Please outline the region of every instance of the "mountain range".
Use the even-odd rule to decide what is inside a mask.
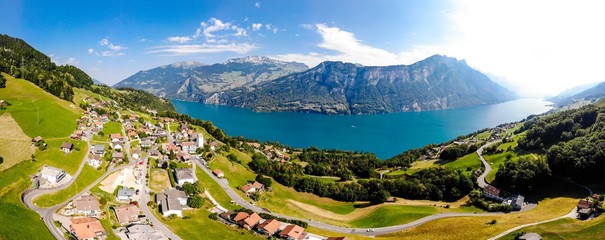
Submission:
[[[571,89],[585,89],[579,92],[577,91],[575,92],[565,91],[555,97],[548,99],[550,101],[555,102],[558,106],[562,106],[571,105],[577,102],[584,102],[586,103],[591,102],[595,102],[599,99],[605,96],[605,81],[597,84],[582,85]]]
[[[259,111],[291,111],[314,112],[328,114],[365,114],[435,110],[473,106],[497,103],[515,99],[516,94],[499,85],[482,73],[468,66],[465,61],[440,55],[436,55],[410,65],[400,65],[380,67],[333,61],[324,62],[308,70],[305,65],[293,62],[284,62],[264,57],[249,57],[230,60],[224,63],[204,66],[196,63],[178,63],[140,72],[118,83],[113,87],[129,87],[146,90],[160,96],[176,99],[249,108]]]
[[[144,90],[159,96],[174,99],[190,101],[198,101],[203,100],[208,93],[226,90],[234,88],[256,84],[275,79],[289,74],[306,70],[308,67],[301,63],[280,61],[264,57],[252,56],[242,58],[232,59],[223,63],[208,65],[193,61],[179,62],[139,72],[116,84],[112,87],[127,87]]]

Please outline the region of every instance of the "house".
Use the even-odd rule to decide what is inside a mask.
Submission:
[[[223,172],[219,169],[215,169],[213,172],[213,174],[219,178],[224,178],[225,176]]]
[[[50,184],[56,184],[62,180],[66,175],[65,171],[54,167],[46,166],[41,170],[40,175],[43,179],[47,180]]]
[[[327,240],[349,240],[349,238],[342,236],[344,237],[329,237],[325,239]]]
[[[181,145],[182,151],[189,153],[195,153],[197,148],[196,147],[196,143],[194,142],[182,142]]]
[[[169,157],[164,155],[160,155],[159,159],[158,157],[157,167],[161,168],[165,168],[164,169],[168,167],[168,165]]]
[[[117,220],[120,225],[124,225],[132,223],[139,222],[139,214],[140,210],[137,206],[132,204],[127,204],[129,205],[124,205],[116,207],[113,208],[114,212],[115,215]]]
[[[131,201],[134,194],[134,190],[130,188],[122,187],[122,188],[118,190],[116,198],[116,200],[121,201]]]
[[[141,155],[141,151],[139,150],[135,150],[132,154],[132,156],[133,158],[138,160],[139,159]]]
[[[299,240],[304,239],[307,235],[303,228],[297,225],[293,224],[286,226],[280,233],[280,237],[284,238],[288,240]]]
[[[599,201],[601,199],[601,195],[595,193],[595,194],[592,195],[592,198],[595,200]]]
[[[491,185],[488,185],[483,188],[483,195],[487,198],[493,199],[499,201],[504,201],[504,198],[501,196],[500,189],[497,188]]]
[[[116,152],[112,153],[112,159],[115,161],[120,161],[124,160],[124,154],[121,152]]]
[[[580,219],[587,219],[592,215],[593,211],[593,209],[591,208],[586,208],[578,210],[578,215]]]
[[[189,154],[185,153],[178,153],[180,154],[176,154],[178,155],[178,159],[184,162],[187,162],[191,160],[192,158],[193,157]]]
[[[270,236],[276,233],[279,228],[281,227],[281,223],[278,221],[274,219],[270,219],[260,223],[257,227],[257,229],[260,233],[265,234]]]
[[[126,236],[131,240],[163,240],[168,239],[165,237],[159,232],[151,226],[149,225],[138,224],[127,227]]]
[[[117,133],[112,134],[110,136],[110,140],[113,142],[121,142],[123,140],[123,136],[122,138],[121,134]]]
[[[513,195],[510,199],[511,201],[510,205],[511,205],[513,210],[518,211],[520,211],[523,206],[524,200],[524,196],[523,196],[519,194],[515,194],[517,195]]]
[[[196,180],[193,171],[191,168],[177,168],[179,169],[175,169],[175,179],[177,183],[178,186],[182,186],[185,182],[194,183]]]
[[[160,157],[161,155],[161,153],[156,149],[152,150],[149,153],[149,157],[153,158],[157,158],[156,159]]]
[[[66,154],[67,154],[71,152],[73,148],[73,144],[69,142],[63,142],[61,146],[61,150]]]
[[[534,232],[530,233],[526,233],[521,236],[518,237],[519,240],[540,240],[544,239],[538,234]]]
[[[396,198],[391,196],[392,197],[387,197],[386,202],[396,202]]]
[[[139,145],[141,146],[139,147],[147,148],[152,147],[150,146],[154,143],[153,142],[148,140],[143,140],[145,141],[141,141]]]
[[[577,209],[578,211],[582,209],[586,209],[590,208],[591,204],[590,201],[589,201],[585,199],[581,199],[581,201],[580,199],[577,205]]]
[[[129,131],[127,134],[127,135],[131,140],[138,139],[138,134],[134,131]]]
[[[256,212],[254,212],[247,217],[241,221],[238,222],[239,225],[248,230],[250,230],[254,228],[262,219]]]
[[[43,141],[43,138],[40,136],[38,136],[32,139],[32,143],[37,143]]]
[[[236,223],[240,222],[247,218],[248,216],[249,218],[249,214],[245,212],[239,212],[236,214],[237,215],[233,217],[232,221]]]
[[[214,141],[210,143],[210,149],[213,151],[217,150],[216,149],[219,145],[220,144],[216,141]]]
[[[204,141],[203,134],[199,133],[198,132],[196,139],[196,147],[199,148],[203,148],[204,146]]]
[[[95,216],[101,213],[100,204],[98,200],[94,196],[90,195],[83,195],[78,199],[73,201],[73,203],[75,207],[76,213],[81,214],[88,216]]]
[[[178,215],[176,216],[182,217],[182,207],[186,205],[187,201],[187,197],[184,191],[182,191],[175,189],[168,189],[156,195],[156,203],[160,206],[160,211],[165,218],[173,214]]]
[[[97,168],[102,164],[102,156],[98,154],[92,154],[90,158],[89,159],[89,163],[92,167]]]
[[[261,191],[264,189],[264,185],[256,181],[255,182],[251,184],[249,183],[243,186],[241,189],[244,193],[249,194],[253,192]]]
[[[113,142],[112,145],[113,149],[120,151],[124,148],[123,147],[121,143],[119,142]]]
[[[107,235],[106,231],[103,227],[98,219],[90,217],[85,217],[81,218],[71,218],[70,232],[74,234],[79,240],[85,239],[96,239],[103,236]]]
[[[99,145],[94,145],[91,151],[92,151],[93,155],[94,154],[104,155],[105,153],[105,146],[101,144],[97,144]]]

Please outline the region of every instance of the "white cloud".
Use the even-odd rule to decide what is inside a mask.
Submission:
[[[342,30],[336,27],[329,27],[324,24],[317,24],[312,28],[322,37],[322,41],[317,46],[321,48],[333,52],[331,53],[319,53],[315,52],[278,55],[273,57],[281,60],[302,62],[310,66],[315,66],[324,61],[341,61],[357,63],[365,65],[379,65],[377,66],[407,64],[428,57],[438,50],[431,47],[417,46],[412,49],[408,52],[403,52],[398,54],[392,53],[386,50],[374,47],[364,44],[355,37],[353,33]],[[300,26],[305,27],[305,25]]]
[[[256,2],[255,5],[256,8],[260,8],[261,6],[259,2]]]
[[[76,58],[72,57],[67,58],[64,62],[61,57],[57,57],[53,54],[50,54],[49,57],[50,57],[52,62],[53,62],[57,65],[69,65],[76,66],[80,63]]]
[[[99,40],[99,45],[107,48],[107,50],[95,53],[99,56],[107,57],[118,56],[122,56],[126,54],[122,51],[127,49],[127,47],[120,45],[114,45],[114,44],[110,42],[108,38],[103,38],[100,42]],[[90,49],[89,52],[90,54]]]
[[[257,31],[261,29],[263,25],[264,24],[258,23],[253,23],[252,26],[253,31]]]
[[[200,22],[200,28],[197,29],[193,37],[196,38],[203,36],[207,38],[222,37],[231,35],[234,36],[247,36],[246,30],[232,23],[228,22],[223,22],[222,20],[215,18],[211,18],[207,21]],[[223,32],[227,34],[217,35],[217,34]]]
[[[90,54],[94,53],[94,49],[90,48],[88,50],[89,55]]]
[[[188,42],[192,40],[192,38],[185,36],[176,36],[172,37],[168,37],[168,39],[167,40],[171,42],[185,43]]]
[[[256,45],[245,43],[240,44],[232,43],[230,44],[200,44],[180,45],[176,45],[160,46],[151,48],[147,53],[154,54],[162,54],[185,55],[190,54],[211,53],[232,52],[242,54],[244,54],[256,49]]]
[[[605,16],[602,12],[605,7],[605,2],[599,1],[522,1],[518,0],[496,1],[458,1],[456,10],[451,14],[452,25],[448,42],[442,45],[445,54],[466,59],[469,65],[477,68],[482,71],[502,76],[517,88],[521,90],[520,94],[525,95],[543,96],[549,94],[555,94],[563,89],[584,83],[605,81],[605,74],[602,70],[602,58],[605,54],[605,34],[601,31]]]
[[[265,27],[268,31],[269,30],[273,32],[273,33],[277,33],[279,29],[275,26],[274,26],[271,24],[266,24]]]
[[[78,65],[79,63],[79,62],[76,58],[70,57],[64,62],[64,64],[73,65]]]

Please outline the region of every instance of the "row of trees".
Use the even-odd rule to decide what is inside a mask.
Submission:
[[[473,182],[470,178],[458,171],[442,168],[431,168],[419,171],[409,177],[391,180],[372,179],[368,180],[359,180],[356,182],[335,183],[322,181],[319,179],[307,176],[304,168],[297,164],[283,163],[268,160],[264,156],[256,154],[248,165],[257,173],[273,177],[278,182],[287,186],[293,187],[298,191],[312,193],[322,197],[327,197],[342,201],[369,201],[373,203],[377,203],[384,202],[388,196],[394,196],[412,199],[456,200],[465,195],[473,189]]]

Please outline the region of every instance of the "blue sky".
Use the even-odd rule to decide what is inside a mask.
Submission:
[[[262,55],[284,60],[304,62],[311,67],[324,60],[338,60],[371,65],[409,64],[434,54],[442,54],[467,60],[469,65],[498,77],[499,81],[523,94],[541,96],[555,93],[573,85],[604,80],[602,72],[587,69],[602,68],[594,56],[605,54],[600,25],[605,19],[597,9],[603,9],[599,1],[534,1],[527,3],[520,1],[404,1],[399,0],[363,1],[284,1],[170,1],[47,1],[3,0],[4,11],[0,18],[0,32],[21,38],[48,55],[58,64],[70,64],[78,66],[95,78],[110,84],[115,83],[139,71],[179,61],[193,60],[209,64],[225,61],[232,58],[253,55]]]

